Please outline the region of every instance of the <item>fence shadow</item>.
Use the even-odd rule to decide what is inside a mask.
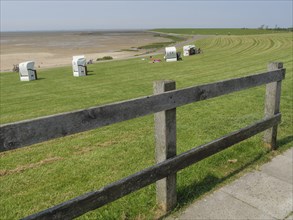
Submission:
[[[207,175],[202,181],[198,182],[195,181],[188,186],[183,188],[179,188],[177,189],[178,203],[177,209],[180,208],[193,201],[197,198],[212,190],[213,189],[219,184],[227,180],[246,169],[248,167],[255,163],[263,157],[265,155],[259,154],[250,161],[243,166],[237,169],[228,175],[222,178],[219,178],[213,175]],[[293,142],[293,135],[291,135],[278,140],[278,144],[279,148],[289,143]]]
[[[187,187],[182,188],[178,188],[178,204],[177,208],[181,208],[187,204],[191,203],[193,201],[197,198],[205,194],[215,188],[218,184],[222,183],[236,175],[244,170],[248,167],[255,163],[263,157],[263,154],[259,154],[247,163],[232,172],[226,176],[222,178],[217,177],[212,174],[208,174],[202,181],[198,182],[195,181],[187,186]]]
[[[263,155],[259,154],[250,161],[243,166],[237,169],[228,175],[222,178],[219,178],[215,176],[210,174],[205,177],[202,181],[198,182],[195,181],[186,187],[182,188],[178,188],[178,204],[177,209],[180,208],[193,201],[197,198],[212,190],[213,189],[219,184],[227,180],[246,169],[248,167],[255,163],[263,157]],[[278,140],[278,146],[281,147],[289,143],[293,142],[293,135],[291,135]]]
[[[180,209],[189,205],[197,198],[204,195],[205,194],[216,188],[219,184],[224,182],[228,180],[237,174],[241,172],[250,166],[255,163],[263,157],[263,154],[258,154],[260,155],[255,156],[252,160],[247,163],[234,171],[228,175],[222,178],[219,178],[212,174],[207,174],[207,175],[203,180],[199,182],[195,181],[187,186],[186,187],[182,187],[177,189],[177,206],[173,211],[172,209],[172,213],[174,213]],[[157,220],[162,220],[171,214],[171,212],[169,212],[164,215],[160,216]]]
[[[278,140],[277,143],[278,146],[281,147],[289,143],[293,142],[293,135],[289,136],[288,136]]]

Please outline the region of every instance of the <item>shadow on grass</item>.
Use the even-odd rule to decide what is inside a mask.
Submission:
[[[173,210],[172,211],[173,213],[190,204],[197,198],[204,195],[205,194],[216,188],[217,185],[231,178],[244,170],[248,167],[255,163],[259,160],[264,156],[263,154],[259,154],[253,158],[248,162],[239,168],[235,170],[228,175],[222,178],[217,177],[212,174],[207,174],[207,175],[202,181],[198,182],[195,180],[192,184],[191,182],[188,186],[182,187],[178,187],[177,190],[177,207]],[[166,215],[162,216],[159,217],[158,220],[161,220],[170,215],[172,213],[167,213]]]
[[[94,75],[96,75],[92,73],[95,71],[91,70],[88,70],[86,75],[89,76]]]
[[[281,139],[277,140],[277,144],[280,148],[281,147],[292,142],[293,142],[293,135],[289,136],[288,136]]]
[[[230,173],[230,174],[222,178],[217,177],[212,174],[207,174],[207,175],[203,180],[199,182],[195,181],[187,186],[178,188],[177,191],[177,206],[175,210],[172,210],[175,212],[187,205],[191,203],[197,198],[204,195],[205,194],[216,188],[217,185],[224,182],[239,173],[246,169],[248,167],[260,160],[265,155],[261,154],[258,154],[260,155],[257,155],[251,160],[244,165]],[[278,144],[279,148],[289,143],[293,142],[293,135],[291,135],[278,140]],[[159,220],[163,219],[171,213],[167,213],[166,215],[160,217]]]
[[[248,162],[239,168],[235,170],[226,176],[222,178],[217,177],[212,174],[207,174],[207,175],[203,180],[199,182],[195,181],[187,186],[183,187],[177,189],[178,195],[177,193],[178,198],[176,210],[177,210],[189,204],[195,200],[197,198],[204,195],[205,194],[216,188],[217,185],[224,182],[239,173],[246,169],[248,167],[255,163],[259,160],[264,156],[263,154],[259,154],[253,158]]]

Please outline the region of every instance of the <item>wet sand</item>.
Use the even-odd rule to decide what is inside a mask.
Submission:
[[[0,71],[3,72],[12,70],[13,64],[18,64],[25,61],[35,61],[35,65],[36,69],[71,65],[72,56],[77,55],[85,55],[88,60],[93,59],[93,61],[104,56],[111,56],[115,59],[118,59],[130,57],[147,52],[144,50],[135,51],[137,47],[157,42],[166,42],[171,40],[162,37],[158,37],[153,33],[138,31],[120,32],[110,31],[108,32],[43,32],[1,33],[0,61]]]

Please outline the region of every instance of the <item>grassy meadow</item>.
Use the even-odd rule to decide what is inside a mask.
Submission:
[[[293,91],[292,75],[293,71],[292,33],[278,33],[274,34],[227,36],[213,36],[209,38],[198,40],[195,44],[203,50],[203,54],[187,57],[183,57],[183,61],[168,63],[149,63],[148,59],[137,58],[133,59],[100,63],[87,66],[90,74],[86,77],[73,78],[71,66],[38,71],[39,81],[20,82],[17,73],[0,73],[1,93],[1,124],[85,108],[152,94],[153,80],[174,79],[178,88],[223,80],[266,71],[268,63],[272,61],[282,61],[287,72],[282,85],[282,95],[281,104],[282,120],[278,132],[278,152],[268,152],[263,146],[261,133],[178,173],[178,203],[176,211],[220,186],[227,183],[248,170],[258,166],[280,152],[292,147]],[[154,132],[153,115],[148,116],[61,138],[7,152],[0,153],[0,207],[1,219],[18,219],[50,207],[82,194],[102,187],[154,164]],[[181,153],[201,144],[209,142],[228,133],[246,126],[263,117],[265,86],[259,87],[184,106],[177,109],[177,154]],[[155,202],[155,185],[153,184],[99,209],[83,215],[78,219],[154,219],[159,217],[161,213]],[[237,159],[237,163],[229,163],[228,159]],[[154,57],[163,60],[163,54]]]
[[[235,28],[184,28],[178,29],[162,28],[160,29],[153,29],[152,31],[156,32],[165,33],[181,34],[194,35],[254,35],[263,34],[282,33],[289,32],[289,30],[283,29],[261,29]]]

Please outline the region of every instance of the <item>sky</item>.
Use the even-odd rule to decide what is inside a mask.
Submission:
[[[17,1],[11,0],[1,0],[1,32],[10,31],[29,31],[52,30],[87,30],[110,29],[142,29],[167,28],[257,28],[263,25],[273,28],[277,26],[280,27],[292,27],[293,0],[230,0],[226,1],[216,0],[209,0],[201,1],[197,0],[181,1],[171,0],[159,1],[151,0],[147,1],[139,0],[126,1],[120,0],[116,1],[80,0],[35,0],[31,1],[21,0]]]

